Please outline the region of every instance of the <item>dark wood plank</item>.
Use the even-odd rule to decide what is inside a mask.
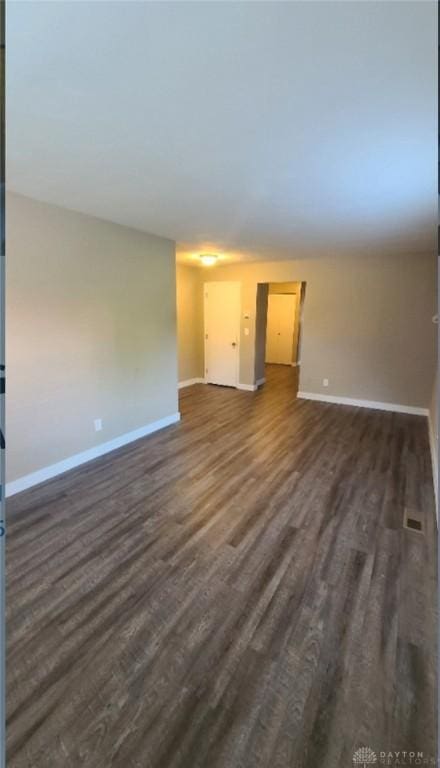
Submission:
[[[423,750],[426,756],[435,757],[435,697],[436,529],[427,425],[425,418],[296,400],[296,370],[281,366],[268,366],[266,385],[255,394],[199,384],[180,392],[182,422],[11,499],[8,503],[8,767],[45,768],[52,766],[95,768],[309,768],[350,766],[355,748]],[[402,528],[406,508],[423,521],[423,534]]]

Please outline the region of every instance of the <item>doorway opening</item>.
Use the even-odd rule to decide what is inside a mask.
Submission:
[[[297,281],[279,282],[258,283],[257,290],[256,336],[255,365],[255,380],[259,386],[264,385],[284,384],[298,391],[298,385],[301,361],[301,331],[306,283]]]

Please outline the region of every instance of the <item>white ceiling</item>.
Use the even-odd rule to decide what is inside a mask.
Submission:
[[[195,2],[10,2],[7,13],[7,183],[18,192],[177,240],[181,260],[210,249],[228,259],[287,258],[355,248],[360,253],[374,248],[420,252],[434,246],[437,210],[437,26],[435,2]]]

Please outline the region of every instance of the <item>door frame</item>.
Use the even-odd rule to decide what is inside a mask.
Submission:
[[[205,281],[203,285],[203,323],[204,345],[204,380],[206,384],[213,383],[208,381],[208,376],[206,372],[208,359],[207,350],[207,340],[206,315],[207,286],[215,284],[226,284],[238,286],[239,288],[238,314],[237,321],[237,350],[235,372],[235,384],[230,386],[239,389],[240,358],[241,344],[241,307],[242,303],[241,288],[241,281],[219,280],[214,280],[212,281]],[[214,385],[217,386],[227,386],[229,385]]]

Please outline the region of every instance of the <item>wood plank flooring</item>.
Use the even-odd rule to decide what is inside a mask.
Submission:
[[[351,766],[354,750],[365,745],[376,751],[411,750],[435,757],[435,641],[436,581],[435,518],[427,426],[425,418],[296,400],[296,370],[271,365],[265,386],[255,394],[199,384],[181,391],[182,422],[11,499],[8,503],[8,768],[339,768]],[[423,520],[424,534],[402,528],[405,508]]]

